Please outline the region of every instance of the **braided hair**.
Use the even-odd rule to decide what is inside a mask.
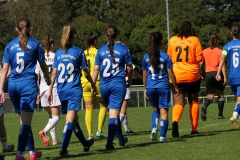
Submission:
[[[116,63],[116,61],[114,57],[114,51],[113,47],[115,43],[115,39],[117,38],[118,34],[118,30],[115,26],[111,25],[109,25],[106,30],[106,34],[105,32],[107,39],[108,37],[108,45],[111,57],[112,57],[112,61],[115,65]]]

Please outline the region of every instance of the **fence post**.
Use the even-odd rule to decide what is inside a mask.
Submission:
[[[137,98],[138,108],[139,106],[139,91],[137,91]]]

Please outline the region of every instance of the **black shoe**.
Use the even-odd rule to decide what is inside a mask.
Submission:
[[[174,121],[172,124],[172,136],[173,138],[178,137],[179,137],[178,124],[178,122]]]
[[[128,142],[128,138],[127,137],[123,137],[123,141],[119,141],[119,146],[126,146],[124,145]]]
[[[199,135],[200,133],[198,131],[194,132],[196,131],[191,131],[191,135]]]
[[[68,151],[66,150],[62,150],[64,149],[60,150],[59,155],[64,157],[65,156],[69,156]]]
[[[109,150],[114,150],[115,149],[113,145],[113,143],[107,143],[106,145],[106,149]]]
[[[227,119],[223,116],[218,116],[218,119]]]
[[[88,152],[91,146],[93,145],[94,141],[95,140],[91,139],[86,141],[86,145],[83,146],[83,150],[84,152]]]
[[[14,145],[8,145],[7,148],[2,150],[3,153],[8,152],[12,152],[14,149]]]
[[[4,160],[4,155],[0,155],[0,160]]]
[[[129,130],[125,132],[128,133],[126,134],[133,133],[135,132],[131,130]]]
[[[207,108],[203,107],[201,109],[201,119],[204,121],[206,121],[207,117],[207,114],[206,109]]]

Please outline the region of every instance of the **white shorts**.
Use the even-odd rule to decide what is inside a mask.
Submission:
[[[40,94],[41,98],[41,105],[43,108],[46,107],[54,107],[61,106],[61,103],[57,92],[57,88],[55,86],[52,90],[53,100],[52,99],[52,104],[50,105],[47,100],[48,92],[48,90],[47,90]]]
[[[4,113],[3,104],[1,104],[0,107],[0,115],[1,117]]]
[[[126,88],[125,100],[129,100],[131,97],[131,88]]]

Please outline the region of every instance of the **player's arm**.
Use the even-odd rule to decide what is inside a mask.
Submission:
[[[224,64],[225,60],[226,55],[225,57],[224,53],[225,54],[228,52],[224,51],[223,52],[223,53],[221,57],[220,63],[218,69],[216,77],[216,80],[220,81],[221,79],[220,73]],[[226,52],[226,53],[225,53],[225,52]]]
[[[133,71],[133,67],[132,63],[128,65],[127,66],[128,80],[127,88],[129,88],[131,86],[132,82]]]
[[[149,99],[148,95],[147,94],[146,84],[147,74],[147,70],[143,70],[142,78],[144,87],[144,92],[147,99]]]
[[[47,99],[49,104],[52,104],[52,98],[53,100],[52,93],[53,85],[54,85],[56,77],[57,71],[56,67],[55,69],[54,67],[51,74],[51,84],[49,86],[48,96]]]
[[[99,65],[95,65],[94,68],[92,78],[92,82],[93,80],[94,86],[95,86],[99,72],[99,67],[100,69]],[[94,94],[98,94],[96,92],[96,87],[94,92],[94,90],[92,90],[93,95]]]
[[[43,61],[39,62],[39,63],[44,75],[44,77],[47,83],[47,85],[51,85],[49,84],[51,83],[48,71],[48,68],[45,62],[46,61]],[[55,81],[51,82],[54,83],[54,82]]]
[[[142,76],[138,74],[138,72],[137,71],[133,69],[133,75],[138,79],[142,81]]]
[[[226,70],[226,63],[224,62],[223,64],[222,71],[224,79],[224,81],[223,85],[227,85],[227,81]]]
[[[180,95],[179,94],[178,85],[176,79],[176,77],[172,68],[168,68],[167,70],[170,80],[171,80],[174,87],[177,93],[176,96]]]
[[[5,95],[3,90],[6,77],[8,72],[9,66],[9,64],[8,63],[4,63],[3,65],[0,81],[0,103],[4,103],[5,99]]]

